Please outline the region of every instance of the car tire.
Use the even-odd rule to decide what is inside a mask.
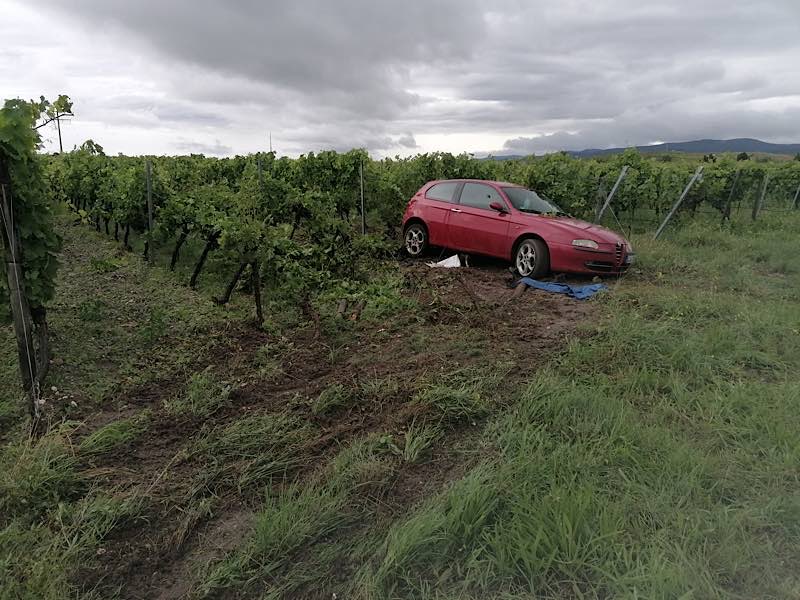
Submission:
[[[428,235],[427,230],[423,224],[418,222],[414,222],[405,229],[404,234],[404,242],[406,253],[410,256],[414,258],[422,256],[428,248]]]
[[[550,271],[549,256],[549,251],[546,244],[542,240],[534,238],[525,238],[517,246],[514,255],[514,264],[516,271],[520,276],[525,277],[537,278],[545,275]]]

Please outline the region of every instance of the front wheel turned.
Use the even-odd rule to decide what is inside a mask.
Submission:
[[[546,275],[549,271],[549,252],[545,243],[538,239],[530,238],[522,241],[518,246],[515,253],[514,260],[517,273],[523,277],[529,277],[536,278]]]

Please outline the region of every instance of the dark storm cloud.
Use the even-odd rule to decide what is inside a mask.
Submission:
[[[711,137],[757,137],[773,141],[800,140],[796,106],[800,100],[800,72],[795,65],[800,52],[800,7],[795,0],[733,2],[729,0],[615,1],[440,0],[402,3],[359,0],[287,2],[200,0],[157,1],[77,0],[63,13],[67,21],[81,23],[83,37],[99,30],[110,33],[129,57],[149,65],[147,87],[130,105],[107,101],[106,110],[128,111],[132,122],[214,129],[212,139],[261,140],[270,129],[286,152],[362,146],[382,154],[417,150],[424,135],[427,151],[439,136],[475,133],[475,139],[508,139],[501,151],[536,152]],[[44,0],[54,10],[65,11],[65,4]],[[462,150],[495,150],[485,145]]]
[[[80,0],[70,3],[70,13],[95,25],[119,28],[172,58],[229,76],[237,76],[266,84],[271,88],[302,93],[306,101],[335,106],[349,106],[365,115],[385,117],[406,109],[416,101],[416,95],[407,91],[408,67],[418,62],[432,64],[470,57],[472,36],[483,37],[482,17],[469,0],[441,0],[405,3],[400,11],[392,4],[360,1],[266,2],[259,0],[241,0],[234,2],[205,0],[137,1]]]

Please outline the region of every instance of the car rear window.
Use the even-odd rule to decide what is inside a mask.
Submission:
[[[467,206],[486,209],[490,209],[489,205],[493,202],[498,202],[502,205],[506,205],[499,193],[493,187],[484,184],[470,183],[465,183],[464,187],[461,193],[460,200],[460,204]]]
[[[428,189],[425,195],[427,198],[437,200],[448,202],[452,202],[455,191],[458,185],[458,182],[442,182],[434,185]]]

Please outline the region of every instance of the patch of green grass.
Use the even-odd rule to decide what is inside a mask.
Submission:
[[[800,279],[790,271],[777,280],[763,264],[780,265],[789,248],[771,226],[759,225],[747,233],[712,230],[707,241],[693,225],[671,234],[675,241],[634,240],[645,275],[619,287],[604,302],[604,319],[594,327],[593,336],[572,340],[567,352],[533,375],[509,411],[494,418],[483,443],[493,448],[492,458],[390,529],[376,558],[360,570],[357,591],[363,597],[583,597],[712,598],[735,597],[793,598],[800,587],[795,557],[800,551],[798,486],[793,467],[800,463],[800,390],[796,375],[800,365],[800,307],[789,301],[787,284],[800,289]],[[458,415],[480,406],[470,385],[450,381],[422,388],[431,404],[442,404]]]
[[[151,310],[144,323],[139,329],[139,333],[145,343],[150,344],[155,342],[166,334],[169,319],[167,310],[159,306],[154,306]]]
[[[384,378],[374,377],[362,381],[360,387],[363,398],[378,403],[382,403],[398,395],[400,391],[400,383],[395,377],[388,377]]]
[[[94,299],[81,302],[78,306],[78,318],[83,321],[90,322],[100,322],[106,317],[106,306],[105,301]]]
[[[281,338],[276,341],[262,345],[256,350],[255,357],[255,363],[260,377],[267,380],[273,379],[284,374],[282,363],[283,357],[287,355],[293,348],[293,344],[288,340]]]
[[[135,523],[140,514],[142,499],[138,496],[118,498],[100,494],[85,497],[74,503],[59,503],[53,506],[51,514],[44,520],[25,526],[18,520],[0,529],[0,558],[0,598],[34,598],[46,600],[58,600],[65,597],[77,597],[79,593],[73,573],[93,559],[102,542],[114,528]],[[100,598],[100,594],[90,591],[79,594],[86,598]]]
[[[195,455],[202,455],[207,465],[196,485],[198,492],[209,490],[213,492],[226,489],[256,490],[273,479],[282,479],[303,464],[307,457],[306,445],[312,430],[310,426],[288,413],[268,414],[248,415],[226,426],[209,428],[194,448]]]
[[[95,431],[83,439],[79,447],[79,454],[87,456],[97,456],[126,445],[138,437],[147,427],[147,415],[141,415],[134,418],[117,420]]]
[[[355,522],[366,506],[358,499],[374,497],[378,490],[387,486],[396,463],[385,448],[380,436],[371,436],[356,441],[337,455],[324,471],[303,485],[296,483],[276,490],[269,490],[264,504],[257,518],[252,535],[247,542],[213,567],[199,589],[202,596],[216,596],[223,589],[247,590],[255,582],[270,581],[270,593],[292,597],[302,584],[317,583],[342,555],[345,549],[338,547],[336,532]],[[311,546],[315,550],[298,561],[297,552]]]
[[[402,456],[405,462],[413,464],[418,462],[423,458],[425,453],[436,440],[441,437],[442,432],[438,427],[427,425],[419,425],[414,421],[404,433],[403,439]]]
[[[355,401],[355,395],[352,389],[344,385],[336,383],[331,385],[322,391],[319,395],[313,402],[311,406],[313,414],[318,415],[328,415],[340,409],[350,406]]]
[[[90,260],[90,265],[91,269],[99,273],[110,273],[119,270],[121,266],[120,262],[112,258],[102,257],[92,257]]]
[[[169,414],[182,415],[188,414],[197,417],[210,417],[228,402],[232,389],[231,384],[220,380],[214,373],[207,371],[192,374],[188,382],[185,392],[179,396],[165,402],[165,408]]]
[[[444,421],[454,423],[474,420],[486,416],[495,405],[491,396],[495,387],[510,369],[508,365],[498,365],[491,369],[479,369],[471,368],[460,370],[447,376],[438,378],[436,382],[426,384],[414,395],[413,402],[428,406],[437,412]]]
[[[34,441],[24,437],[7,443],[0,455],[0,525],[16,520],[27,524],[35,522],[43,516],[51,507],[76,496],[82,491],[84,485],[76,470],[77,462],[67,439],[72,430],[69,425],[65,425]]]

